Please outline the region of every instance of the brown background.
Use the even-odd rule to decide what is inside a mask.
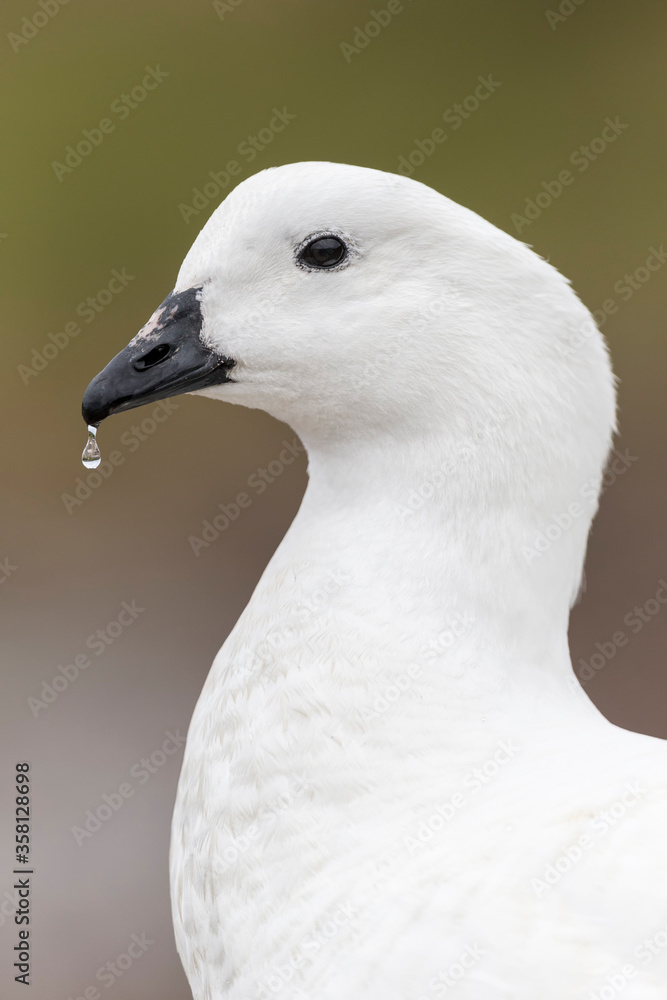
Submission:
[[[104,995],[119,1000],[186,1000],[189,994],[173,944],[168,900],[167,857],[170,816],[181,754],[171,756],[98,831],[78,847],[70,829],[129,777],[132,765],[160,748],[166,730],[184,732],[206,671],[296,510],[305,482],[305,462],[292,466],[211,546],[195,558],[187,539],[244,487],[250,474],[276,457],[289,430],[261,414],[188,397],[134,452],[122,444],[123,433],[149,416],[150,408],[117,417],[100,431],[103,453],[119,448],[125,461],[69,514],[61,496],[75,489],[84,437],[79,401],[87,381],[127,342],[172,287],[179,264],[211,207],[186,226],[178,208],[232,157],[243,161],[242,178],[263,167],[303,159],[331,159],[390,169],[442,123],[442,113],[474,91],[478,76],[491,74],[502,85],[414,174],[512,233],[510,217],[565,167],[573,150],[598,136],[608,115],[629,126],[520,236],[569,276],[591,309],[612,297],[620,306],[605,324],[620,382],[620,448],[637,458],[607,492],[592,536],[587,567],[588,589],[572,617],[571,640],[575,663],[623,628],[631,638],[586,687],[601,710],[617,724],[667,738],[663,659],[667,612],[663,609],[634,636],[623,617],[653,596],[667,570],[662,514],[667,483],[664,466],[664,267],[624,303],[612,287],[667,239],[664,210],[667,11],[659,1],[627,4],[588,0],[550,27],[546,2],[406,0],[403,11],[347,63],[340,48],[384,1],[244,0],[221,20],[210,2],[70,2],[15,53],[7,36],[40,9],[36,3],[8,0],[0,12],[2,62],[0,252],[3,277],[3,557],[17,567],[1,586],[3,656],[0,898],[12,882],[11,777],[15,760],[30,759],[34,777],[33,1000],[80,997],[100,967],[123,952],[134,932],[155,942]],[[109,113],[109,105],[157,64],[170,75],[75,169],[58,182],[51,164]],[[136,600],[146,611],[47,708],[34,717],[27,702],[86,646],[86,638],[116,618],[122,602]],[[17,370],[76,314],[77,304],[106,286],[114,267],[135,276],[128,286],[26,386]],[[274,105],[298,116],[250,165],[238,154],[239,143],[268,125]],[[0,927],[0,995],[25,996],[10,967],[16,928],[6,918]]]

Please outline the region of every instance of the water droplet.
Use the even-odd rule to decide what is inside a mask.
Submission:
[[[484,723],[486,722],[486,717],[481,717],[481,722]]]
[[[88,469],[95,469],[100,465],[101,459],[101,455],[97,441],[97,435],[98,425],[88,425],[88,438],[82,454],[82,464]]]

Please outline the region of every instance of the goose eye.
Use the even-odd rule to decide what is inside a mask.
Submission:
[[[347,254],[347,247],[342,240],[334,236],[326,236],[315,239],[303,248],[299,254],[299,260],[308,267],[315,268],[331,268],[344,260]]]

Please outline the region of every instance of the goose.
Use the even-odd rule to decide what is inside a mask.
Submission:
[[[615,427],[615,388],[607,347],[588,310],[558,271],[521,242],[415,179],[342,163],[304,162],[267,169],[241,182],[212,214],[184,259],[174,289],[130,343],[92,381],[84,394],[83,419],[93,427],[114,413],[177,394],[190,393],[264,410],[294,428],[308,453],[308,485],[297,515],[213,664],[190,723],[173,819],[170,861],[172,909],[177,947],[195,1000],[427,1000],[449,996],[462,1000],[663,1000],[667,994],[667,755],[663,741],[613,726],[594,707],[573,673],[567,642],[568,614],[579,591],[587,539]]]

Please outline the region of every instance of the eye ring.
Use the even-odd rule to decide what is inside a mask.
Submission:
[[[298,265],[308,270],[330,270],[338,268],[349,260],[350,249],[346,241],[339,235],[328,232],[317,234],[312,234],[301,244],[296,253],[296,261]]]

